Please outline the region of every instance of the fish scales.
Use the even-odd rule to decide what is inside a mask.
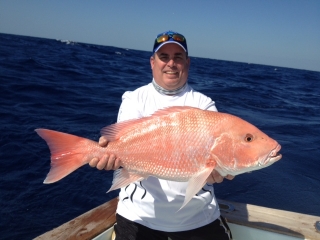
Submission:
[[[158,118],[139,124],[131,131],[120,137],[119,141],[111,142],[108,150],[120,157],[123,161],[123,166],[129,170],[134,172],[153,175],[164,179],[186,181],[200,169],[205,168],[207,162],[210,157],[210,149],[213,145],[214,139],[211,134],[213,125],[206,124],[208,118],[210,118],[210,112],[196,112],[192,114],[182,113],[178,117],[175,113],[160,120]],[[194,130],[199,126],[197,131]]]

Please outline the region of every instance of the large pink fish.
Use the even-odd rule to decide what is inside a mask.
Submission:
[[[105,154],[113,153],[121,159],[122,168],[115,171],[113,183],[108,192],[126,186],[135,181],[139,181],[151,175],[161,179],[183,182],[188,182],[185,199],[181,208],[186,205],[197,192],[202,188],[213,169],[217,170],[223,177],[229,174],[234,176],[242,173],[260,169],[270,165],[282,157],[278,152],[281,148],[279,144],[251,124],[235,116],[229,114],[202,110],[190,107],[171,107],[166,109],[158,111],[150,117],[116,123],[101,130],[101,134],[106,136],[110,141],[107,147],[100,147],[97,142],[69,134],[43,129],[36,129],[37,133],[46,141],[51,151],[51,169],[43,183],[52,183],[61,179],[83,165],[88,163],[94,157],[102,158]]]

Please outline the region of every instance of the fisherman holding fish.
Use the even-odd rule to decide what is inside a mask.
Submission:
[[[221,183],[224,178],[214,169],[207,179],[206,183],[198,193],[194,195],[188,203],[181,209],[185,196],[188,183],[159,179],[151,176],[141,181],[137,181],[121,188],[116,216],[117,220],[115,227],[117,240],[132,239],[165,239],[169,237],[173,240],[195,239],[202,240],[221,239],[231,239],[231,233],[225,221],[220,215],[218,204],[214,194],[213,183]],[[168,31],[158,35],[154,41],[153,54],[150,59],[153,78],[152,82],[133,91],[124,92],[118,115],[118,122],[150,116],[158,110],[173,106],[187,106],[199,108],[204,110],[217,111],[215,104],[210,98],[196,91],[187,83],[190,60],[188,53],[186,38],[177,32]],[[121,159],[112,153],[101,158],[94,157],[89,163],[91,167],[108,170],[117,170],[121,165]],[[107,146],[109,140],[103,135],[99,140],[99,146]],[[226,178],[231,180],[233,176],[227,174]]]
[[[115,170],[112,185],[108,192],[121,188],[117,210],[115,230],[117,240],[132,239],[165,239],[169,237],[173,240],[192,239],[202,240],[211,239],[231,239],[231,233],[225,221],[220,215],[218,204],[213,191],[213,183],[221,183],[224,177],[230,179],[239,174],[267,167],[282,158],[280,152],[281,146],[273,139],[245,120],[230,114],[217,112],[214,102],[206,96],[193,90],[187,83],[190,60],[185,37],[178,33],[170,31],[159,34],[154,43],[153,54],[150,59],[153,78],[151,83],[135,90],[124,93],[118,116],[118,122],[102,129],[99,143],[82,137],[47,129],[39,129],[35,130],[47,143],[51,153],[51,167],[44,183],[53,183],[65,177],[77,169],[86,164],[99,169]]]

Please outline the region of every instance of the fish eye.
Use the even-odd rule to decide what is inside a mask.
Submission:
[[[246,142],[252,142],[253,140],[253,135],[251,134],[246,134],[245,139]]]

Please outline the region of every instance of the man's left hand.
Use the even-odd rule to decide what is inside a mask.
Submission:
[[[218,171],[214,170],[213,170],[207,179],[207,183],[211,184],[216,183],[221,183],[223,180],[225,178],[229,180],[231,180],[235,177],[231,175],[228,175],[224,177],[220,175]]]

